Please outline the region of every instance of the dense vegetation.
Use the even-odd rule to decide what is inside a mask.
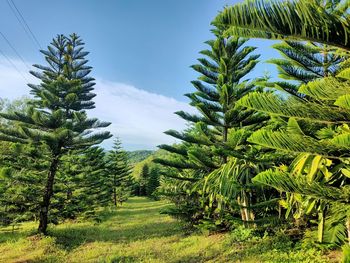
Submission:
[[[0,130],[0,135],[2,151],[1,159],[0,204],[0,224],[5,225],[14,224],[22,221],[39,219],[38,232],[46,234],[48,223],[57,223],[61,220],[68,219],[73,219],[80,215],[92,216],[97,208],[113,202],[122,202],[131,191],[131,185],[133,181],[130,174],[125,152],[120,148],[120,144],[117,140],[114,149],[107,153],[101,148],[95,145],[112,136],[106,131],[93,132],[110,124],[87,116],[87,110],[94,108],[94,103],[92,99],[97,95],[92,93],[94,85],[93,78],[89,76],[91,69],[84,57],[89,53],[84,50],[84,43],[77,35],[73,34],[69,36],[58,35],[47,49],[41,51],[48,65],[34,65],[40,72],[30,72],[41,81],[38,85],[29,84],[33,98],[7,106],[1,114],[2,118],[2,126]]]
[[[178,246],[187,246],[184,238],[178,236],[180,232],[199,230],[207,234],[214,234],[213,241],[208,237],[193,235],[189,237],[203,243],[199,250],[209,250],[197,256],[198,248],[178,254],[180,249],[176,246],[167,248],[173,255],[174,262],[187,262],[208,260],[226,262],[233,259],[246,261],[299,262],[305,258],[309,262],[329,261],[331,252],[343,249],[343,262],[350,262],[350,209],[349,202],[350,154],[350,94],[350,0],[304,0],[288,1],[248,0],[224,9],[213,21],[213,39],[206,42],[208,48],[202,51],[197,63],[191,67],[199,76],[192,83],[194,91],[185,95],[197,114],[180,111],[175,113],[189,124],[184,131],[169,130],[165,133],[179,140],[175,145],[160,145],[158,151],[127,152],[123,150],[120,139],[115,139],[113,150],[107,151],[96,145],[112,136],[106,129],[110,123],[88,118],[88,110],[94,108],[94,84],[83,41],[76,35],[58,35],[46,50],[41,50],[48,65],[34,65],[39,71],[30,73],[41,81],[38,85],[29,84],[33,97],[11,103],[2,100],[0,136],[0,224],[14,230],[17,223],[28,221],[39,221],[38,233],[53,237],[40,240],[40,246],[51,246],[57,258],[69,257],[70,262],[76,260],[68,250],[79,246],[82,238],[87,242],[104,241],[115,242],[118,234],[112,231],[115,219],[126,225],[130,219],[129,229],[138,220],[150,220],[151,226],[144,226],[150,238],[167,240],[173,234]],[[279,40],[273,47],[281,54],[281,58],[273,58],[267,61],[277,67],[280,76],[272,79],[263,72],[255,71],[260,57],[255,47],[249,45],[249,38],[261,38]],[[127,251],[117,246],[114,257],[108,258],[111,262],[158,259],[169,262],[169,258],[155,251],[154,239],[146,249],[148,253]],[[156,215],[175,227],[169,227],[153,221],[144,214],[138,219],[136,215],[142,210],[149,211],[148,203],[162,206],[162,214],[167,214],[182,220],[181,226],[165,215]],[[23,229],[11,238],[4,234],[4,241],[12,240],[0,249],[4,251],[22,237],[31,233],[31,223],[23,223]],[[129,240],[138,239],[140,233],[121,230],[119,238]],[[137,198],[126,201],[132,195],[145,196],[154,199],[167,199],[171,205],[164,200],[158,202]],[[64,224],[72,224],[73,232],[63,229]],[[41,255],[35,255],[34,260],[51,260]],[[49,223],[61,224],[48,230]],[[127,201],[126,208],[114,209]],[[87,259],[101,260],[95,254]],[[76,223],[63,223],[73,219]],[[138,201],[143,207],[135,207]],[[100,253],[106,249],[102,244]]]
[[[198,113],[193,115],[180,111],[178,115],[192,124],[187,130],[180,132],[172,130],[165,132],[182,141],[178,144],[159,146],[171,154],[155,161],[171,169],[159,191],[175,204],[175,208],[168,209],[168,213],[183,219],[191,225],[209,232],[235,229],[240,226],[259,231],[268,230],[274,233],[284,229],[287,234],[297,239],[304,237],[313,241],[315,247],[338,247],[350,242],[350,222],[348,197],[349,169],[349,60],[349,1],[285,1],[247,1],[224,9],[213,21],[214,39],[206,42],[209,48],[200,52],[202,56],[192,68],[200,74],[192,83],[196,91],[186,95],[190,100],[190,105],[196,108]],[[282,58],[268,60],[278,68],[280,80],[272,80],[264,75],[252,79],[249,74],[258,62],[259,54],[255,54],[255,48],[248,45],[246,37],[253,37],[284,40],[272,46],[281,54]]]
[[[136,164],[146,159],[154,153],[154,151],[148,150],[138,150],[134,151],[128,151],[127,153],[128,159],[130,164]]]

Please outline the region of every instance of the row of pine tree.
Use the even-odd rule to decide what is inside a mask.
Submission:
[[[145,172],[138,183],[131,174],[132,167],[129,162],[127,152],[123,150],[120,139],[116,139],[112,150],[108,151],[96,145],[113,136],[103,129],[111,123],[102,122],[95,118],[89,118],[87,112],[95,107],[92,99],[97,95],[93,93],[95,82],[90,75],[92,68],[86,64],[88,52],[84,51],[84,43],[75,33],[69,36],[58,35],[45,50],[41,50],[48,65],[33,65],[38,71],[29,72],[39,80],[39,84],[29,84],[32,97],[10,103],[5,100],[1,101],[2,112],[1,116],[0,141],[1,152],[0,159],[0,225],[15,225],[20,222],[31,220],[39,221],[38,231],[45,234],[49,223],[58,223],[64,220],[81,217],[98,219],[102,207],[115,207],[125,202],[130,195],[138,194],[151,196],[158,184],[158,171]]]
[[[242,226],[264,230],[293,229],[296,234],[315,233],[315,242],[339,245],[350,242],[350,217],[349,194],[350,162],[349,149],[350,143],[350,95],[350,16],[348,0],[312,0],[278,1],[250,0],[224,9],[213,21],[214,39],[206,42],[208,48],[200,52],[201,56],[192,68],[198,73],[198,79],[192,82],[195,91],[185,95],[196,110],[196,115],[181,111],[175,113],[190,124],[185,131],[170,130],[165,133],[181,141],[177,144],[159,146],[168,153],[154,160],[157,165],[143,167],[137,183],[130,173],[127,154],[121,147],[120,141],[116,141],[112,150],[107,152],[97,145],[112,136],[106,129],[110,124],[88,116],[88,111],[94,108],[94,84],[83,41],[76,35],[58,35],[43,53],[47,65],[33,65],[37,70],[30,73],[38,79],[39,84],[29,84],[33,98],[4,109],[1,114],[0,143],[2,150],[0,157],[0,215],[1,225],[32,219],[39,221],[38,231],[45,234],[49,223],[81,216],[96,216],[99,209],[104,206],[121,204],[132,194],[166,197],[174,203],[166,212],[202,229],[220,231]],[[249,45],[248,37],[255,37],[281,40],[273,46],[282,56],[268,61],[276,66],[279,72],[278,81],[263,74],[259,78],[255,69],[260,57],[255,47]]]
[[[169,168],[168,174],[163,178],[159,191],[176,205],[167,212],[203,229],[217,231],[234,228],[241,225],[259,230],[295,229],[294,234],[315,233],[314,242],[340,245],[350,241],[349,179],[350,175],[349,156],[350,121],[349,102],[350,79],[349,74],[350,48],[347,39],[350,35],[349,16],[349,1],[314,0],[282,1],[247,1],[224,9],[214,20],[213,39],[206,42],[208,48],[200,52],[201,56],[192,68],[198,73],[198,79],[193,81],[194,92],[186,94],[197,113],[191,114],[181,111],[175,113],[191,124],[183,131],[170,130],[165,133],[180,140],[177,144],[159,146],[170,154],[155,161]],[[277,67],[280,76],[277,80],[261,73],[261,77],[256,77],[259,73],[254,69],[259,61],[259,55],[246,37],[255,37],[282,40],[272,46],[282,57],[266,61]]]

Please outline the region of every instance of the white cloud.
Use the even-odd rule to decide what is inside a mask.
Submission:
[[[163,133],[165,131],[171,129],[181,130],[185,128],[185,123],[181,118],[174,114],[175,111],[182,110],[190,112],[194,111],[188,104],[163,95],[152,93],[126,84],[113,82],[97,78],[95,89],[97,96],[93,99],[96,103],[96,108],[90,111],[89,115],[96,117],[104,121],[108,121],[113,123],[107,128],[113,135],[120,137],[126,149],[132,150],[139,149],[154,149],[157,145],[165,143],[174,143],[175,139]],[[0,60],[0,97],[5,98],[14,99],[24,95],[29,95],[29,88],[21,75],[9,64],[4,61]],[[32,83],[36,81],[18,61],[13,60],[16,65],[27,80]],[[112,143],[112,139],[103,143],[104,147],[109,148]]]
[[[96,105],[96,109],[93,110],[93,114],[102,120],[111,121],[112,123],[108,129],[115,135],[119,136],[122,140],[123,144],[133,149],[148,149],[155,148],[155,146],[164,143],[172,143],[176,141],[173,138],[162,133],[169,129],[175,129],[180,130],[185,128],[185,122],[173,112],[180,110],[193,111],[188,104],[176,100],[172,98],[142,90],[126,84],[120,83],[116,83],[98,79],[95,91],[98,95],[95,99]]]
[[[28,82],[33,83],[37,82],[33,76],[29,74],[28,70],[22,62],[12,59],[11,60],[14,66],[9,63],[8,61],[3,59],[4,60],[0,60],[0,97],[2,98],[15,99],[24,95],[29,95],[30,88],[27,85]]]

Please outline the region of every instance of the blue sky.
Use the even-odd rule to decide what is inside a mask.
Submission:
[[[184,129],[185,123],[172,114],[174,111],[182,109],[191,111],[183,94],[193,90],[189,82],[198,76],[190,67],[199,56],[198,52],[205,48],[204,41],[212,38],[210,22],[224,6],[233,4],[240,1],[200,0],[99,0],[63,0],[59,1],[45,0],[13,0],[37,38],[41,46],[45,47],[57,33],[67,34],[75,32],[81,36],[86,44],[86,50],[90,51],[89,60],[94,69],[92,75],[97,78],[96,93],[96,108],[91,114],[114,123],[110,130],[122,139],[125,149],[154,149],[159,143],[171,143],[175,141],[161,133],[168,129]],[[43,59],[35,43],[27,36],[8,5],[8,0],[0,0],[0,30],[12,44],[28,64],[43,63]],[[15,98],[30,92],[23,79],[0,54],[0,90],[2,97]],[[249,44],[258,46],[257,52],[262,54],[261,61],[278,55],[270,47],[272,42],[252,39]],[[26,76],[31,81],[24,65],[4,40],[0,36],[0,50],[6,54]],[[272,66],[261,63],[251,76],[263,75],[264,71],[269,71],[274,75],[275,71]],[[111,142],[107,142],[103,145],[108,147]]]

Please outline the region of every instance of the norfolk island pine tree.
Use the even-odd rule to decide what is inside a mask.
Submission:
[[[89,76],[92,67],[86,65],[88,61],[85,57],[90,53],[83,50],[84,44],[78,35],[73,34],[69,36],[59,35],[53,39],[47,50],[39,51],[44,55],[48,65],[33,65],[39,72],[30,71],[31,74],[40,80],[39,85],[29,84],[34,99],[31,106],[26,112],[2,113],[1,117],[16,122],[17,129],[0,129],[0,139],[15,142],[28,143],[32,142],[44,145],[50,153],[50,161],[45,188],[40,206],[38,233],[47,234],[48,217],[50,202],[52,196],[55,177],[61,157],[71,149],[83,149],[99,143],[112,136],[108,131],[94,132],[94,129],[107,127],[111,124],[107,122],[101,122],[96,118],[88,118],[86,110],[96,108],[92,99],[97,95],[92,93],[95,84],[93,78]]]

